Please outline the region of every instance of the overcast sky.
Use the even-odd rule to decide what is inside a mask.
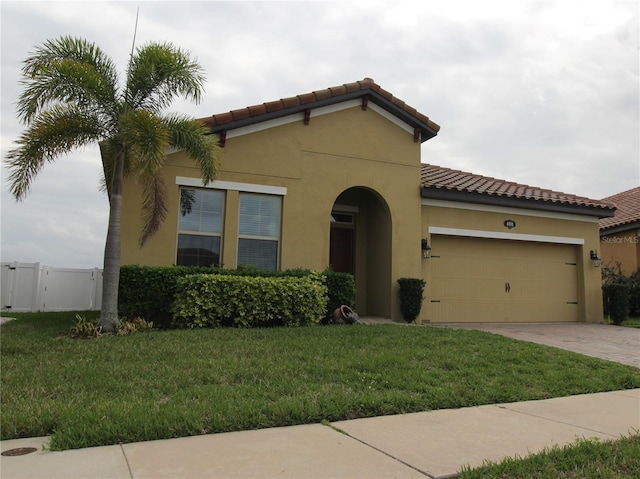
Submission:
[[[17,204],[8,193],[5,155],[24,128],[15,117],[22,61],[43,41],[65,35],[83,37],[98,44],[123,70],[132,47],[137,7],[139,14],[136,44],[168,41],[193,53],[207,73],[206,93],[199,106],[179,101],[169,110],[201,117],[372,77],[379,85],[442,126],[438,136],[422,145],[422,162],[599,199],[640,185],[639,113],[639,8],[637,0],[559,0],[539,1],[415,0],[312,2],[224,2],[212,1],[190,2],[14,2],[1,1],[1,123],[2,174],[1,261],[39,262],[56,267],[101,267],[108,216],[108,198],[98,190],[101,170],[98,148],[89,148],[45,166],[25,200]]]

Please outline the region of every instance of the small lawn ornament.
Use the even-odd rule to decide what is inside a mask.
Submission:
[[[358,314],[354,311],[347,305],[342,305],[334,311],[333,316],[333,324],[363,324],[360,320]]]

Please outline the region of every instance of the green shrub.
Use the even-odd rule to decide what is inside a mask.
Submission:
[[[178,290],[173,308],[174,326],[184,328],[228,326],[241,327],[298,326],[318,323],[323,317],[326,310],[327,298],[327,289],[323,275],[315,273],[305,277],[250,277],[216,274],[201,274],[187,276],[178,280]]]
[[[396,281],[399,283],[399,291],[400,307],[401,313],[406,322],[410,323],[415,321],[419,314],[422,306],[424,288],[426,284],[425,281],[419,278],[400,278]]]
[[[331,269],[326,269],[323,273],[326,277],[326,282],[328,290],[328,296],[327,309],[324,320],[325,324],[331,321],[333,313],[336,309],[343,305],[349,306],[350,308],[354,308],[355,296],[355,280],[352,274],[336,272]]]
[[[171,321],[171,308],[173,304],[177,286],[178,279],[190,274],[219,272],[219,268],[211,267],[196,267],[178,266],[160,267],[129,265],[121,266],[118,303],[119,315],[123,318],[132,319],[138,317],[151,322],[159,329],[170,327]]]
[[[125,335],[133,333],[140,333],[147,332],[153,330],[153,322],[147,321],[142,318],[137,317],[132,320],[128,320],[124,319],[119,320],[116,325],[116,335]]]
[[[630,297],[629,310],[631,316],[636,317],[640,317],[640,268],[629,276],[630,291]]]
[[[153,323],[156,328],[164,329],[172,327],[172,316],[171,312],[178,289],[177,283],[179,279],[189,275],[198,274],[215,274],[231,276],[279,278],[287,277],[300,278],[307,277],[313,274],[311,270],[305,269],[290,269],[279,271],[271,271],[261,270],[254,267],[241,267],[237,269],[226,269],[211,267],[163,266],[159,267],[130,265],[121,266],[119,293],[119,313],[122,318],[142,318]],[[353,307],[355,295],[355,283],[352,275],[345,273],[337,273],[329,269],[324,272],[328,289],[328,300],[324,320],[329,320],[334,310],[343,304]]]
[[[621,266],[618,262],[617,265],[604,267],[602,272],[603,280],[602,288],[604,312],[610,319],[613,323],[618,325],[628,318],[630,302],[630,280],[622,272]]]
[[[70,331],[70,337],[83,339],[96,338],[101,335],[101,329],[99,325],[99,318],[92,318],[88,319],[84,316],[77,314],[75,314],[74,325]]]

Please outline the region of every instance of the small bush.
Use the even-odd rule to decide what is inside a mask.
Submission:
[[[326,311],[327,291],[323,275],[313,274],[307,277],[243,277],[227,275],[207,275],[202,274],[188,276],[178,281],[178,291],[173,309],[175,327],[188,328],[225,326],[244,327],[298,326],[319,323]]]
[[[630,301],[630,281],[622,272],[621,266],[619,263],[614,266],[610,266],[603,268],[602,277],[603,275],[603,283],[602,287],[603,297],[604,312],[614,324],[618,325],[628,318]]]
[[[629,310],[631,316],[636,317],[640,317],[640,268],[629,277],[630,291],[630,297]]]
[[[116,335],[125,335],[133,333],[139,333],[148,332],[153,330],[153,322],[144,320],[144,319],[138,317],[130,321],[125,319],[122,319],[117,322],[116,329]]]
[[[335,272],[331,269],[326,269],[323,274],[326,276],[326,281],[328,292],[327,310],[323,322],[327,323],[331,322],[333,313],[335,310],[343,305],[353,308],[355,300],[355,280],[352,274]]]
[[[76,314],[73,326],[70,331],[70,337],[83,339],[96,338],[101,335],[101,329],[99,325],[99,318],[88,319],[84,316]]]
[[[420,313],[424,297],[423,296],[424,288],[426,284],[424,280],[417,278],[400,278],[396,281],[399,283],[399,291],[400,307],[401,313],[406,322],[410,323],[415,321]]]
[[[96,338],[101,336],[110,335],[112,333],[103,333],[99,323],[99,318],[88,319],[84,316],[76,314],[73,326],[70,331],[70,337],[82,339]],[[115,335],[125,335],[138,332],[147,332],[153,330],[153,323],[140,318],[135,318],[131,321],[124,319],[118,320],[115,331]]]

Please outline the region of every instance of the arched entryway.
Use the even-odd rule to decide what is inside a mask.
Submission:
[[[356,284],[356,309],[359,315],[391,317],[391,288],[392,228],[390,211],[386,201],[375,191],[365,187],[353,187],[344,191],[336,198],[331,213],[330,254],[329,263],[334,270],[354,274]]]

